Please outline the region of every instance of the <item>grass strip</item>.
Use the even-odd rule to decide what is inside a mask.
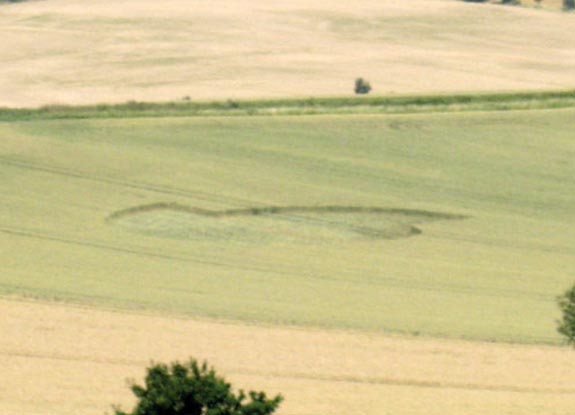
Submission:
[[[82,106],[48,105],[36,108],[0,108],[0,121],[14,121],[60,119],[124,118],[193,116],[276,115],[352,114],[408,113],[429,112],[477,111],[489,111],[562,108],[575,107],[575,90],[556,91],[464,94],[416,95],[356,97],[333,97],[315,98],[231,100],[221,101],[192,101],[146,102],[133,101],[117,104],[103,104]]]

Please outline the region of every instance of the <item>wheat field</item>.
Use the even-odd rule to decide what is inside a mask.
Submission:
[[[350,3],[328,0],[259,1],[253,0],[232,1],[228,0],[200,1],[168,0],[160,3],[150,0],[92,1],[82,0],[49,0],[2,5],[0,20],[3,46],[0,50],[1,106],[23,106],[53,104],[79,104],[133,100],[228,99],[263,97],[326,96],[352,94],[354,78],[363,77],[370,81],[376,94],[389,94],[570,88],[575,62],[572,52],[575,42],[569,34],[572,30],[573,15],[558,11],[550,0],[542,1],[542,9],[470,3],[453,0],[366,0]]]
[[[0,161],[3,201],[0,211],[0,256],[4,271],[0,278],[3,379],[0,406],[5,413],[50,414],[100,414],[115,403],[131,404],[126,377],[140,377],[149,360],[207,358],[240,386],[285,393],[284,414],[338,413],[344,408],[367,414],[394,413],[569,413],[575,394],[569,384],[571,351],[562,348],[554,323],[558,317],[555,297],[572,283],[575,258],[573,247],[573,109],[398,115],[355,115],[64,120],[7,122],[0,125]]]
[[[278,415],[486,414],[570,414],[575,402],[573,353],[555,331],[556,297],[575,281],[574,108],[503,111],[431,112],[423,114],[354,114],[125,118],[8,120],[0,122],[0,264],[0,413],[8,415],[104,415],[117,403],[126,410],[134,403],[125,379],[140,381],[149,362],[205,358],[236,387],[284,394]],[[330,0],[242,1],[48,0],[0,5],[0,106],[23,107],[123,102],[351,95],[355,77],[366,77],[379,95],[560,89],[573,88],[575,40],[570,36],[575,15],[559,12],[559,1],[516,7],[445,0],[363,0],[350,4]]]

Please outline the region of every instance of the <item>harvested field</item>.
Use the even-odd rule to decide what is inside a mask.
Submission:
[[[233,2],[225,0],[202,1],[172,0],[160,2],[149,0],[52,0],[23,2],[1,6],[0,33],[2,37],[0,79],[0,106],[24,106],[50,104],[78,104],[135,100],[190,100],[264,97],[352,95],[353,79],[362,76],[370,81],[376,94],[573,88],[575,39],[564,34],[572,32],[574,16],[557,11],[557,2],[544,0],[542,9],[470,3],[453,0],[364,0],[347,4],[333,0],[266,1],[248,0]]]
[[[363,415],[399,414],[425,415],[569,414],[575,404],[575,388],[572,381],[575,365],[572,350],[541,346],[527,346],[379,335],[362,333],[248,325],[97,310],[46,303],[0,300],[0,362],[3,382],[0,391],[0,413],[35,415],[102,415],[110,412],[112,404],[121,404],[126,409],[132,405],[132,399],[126,384],[126,378],[141,379],[149,361],[184,360],[191,356],[207,359],[236,386],[282,393],[287,397],[278,414],[288,415],[357,413]]]

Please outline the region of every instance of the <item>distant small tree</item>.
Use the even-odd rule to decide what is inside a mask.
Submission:
[[[115,415],[269,415],[276,410],[283,398],[279,395],[268,400],[264,392],[248,392],[249,399],[246,403],[246,395],[241,389],[237,395],[232,392],[231,385],[222,378],[216,375],[213,369],[208,367],[205,361],[201,366],[196,360],[192,359],[186,365],[175,361],[171,365],[159,364],[153,364],[148,368],[144,386],[133,384],[131,389],[138,400],[135,408],[129,413],[116,408]]]
[[[575,9],[575,0],[563,0],[563,6],[564,10],[571,10]]]
[[[370,83],[362,78],[357,78],[355,81],[355,85],[354,90],[356,94],[367,94],[371,91],[371,87]]]
[[[558,304],[562,312],[562,318],[558,321],[558,325],[557,329],[559,333],[565,336],[568,344],[575,346],[575,285],[562,295],[558,297]]]

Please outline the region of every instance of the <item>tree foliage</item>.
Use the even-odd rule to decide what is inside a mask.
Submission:
[[[558,297],[558,303],[562,313],[562,319],[558,321],[558,325],[557,329],[559,333],[565,336],[568,344],[575,346],[575,285],[562,295]]]
[[[362,78],[357,78],[355,81],[355,85],[354,90],[356,94],[366,94],[370,92],[371,91],[371,87],[370,83]]]
[[[153,364],[148,368],[144,386],[133,384],[130,389],[137,398],[137,403],[132,412],[124,412],[119,409],[115,409],[115,415],[269,415],[275,411],[283,399],[280,394],[269,400],[265,393],[251,391],[246,395],[241,389],[237,394],[233,393],[231,386],[221,377],[217,376],[213,368],[208,367],[206,362],[200,365],[196,360],[192,359],[187,363],[172,362],[169,366],[164,364]]]

